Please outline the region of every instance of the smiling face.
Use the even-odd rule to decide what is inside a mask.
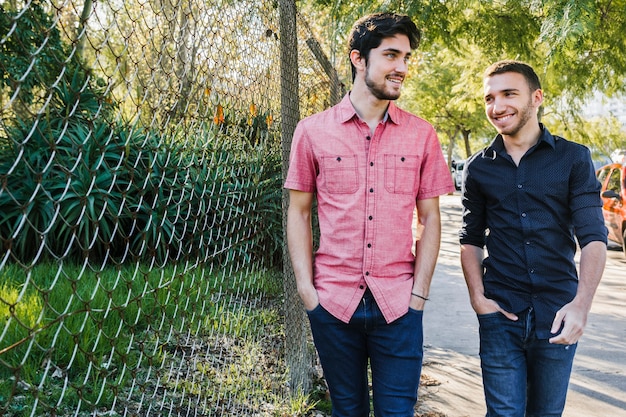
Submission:
[[[364,80],[367,87],[372,95],[380,100],[395,100],[400,97],[402,84],[405,78],[407,71],[407,63],[411,53],[410,43],[408,37],[404,35],[397,35],[383,40],[380,46],[370,50],[368,59],[365,65]]]
[[[523,135],[525,131],[529,131],[537,128],[538,124],[537,111],[543,100],[542,90],[538,89],[532,91],[523,75],[515,72],[506,72],[485,78],[484,83],[484,95],[487,117],[491,123],[501,135],[515,138]]]

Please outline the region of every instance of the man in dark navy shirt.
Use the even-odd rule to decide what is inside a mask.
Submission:
[[[491,145],[471,157],[466,163],[462,185],[463,223],[460,233],[461,261],[473,308],[478,316],[480,328],[480,354],[488,417],[534,417],[562,416],[576,346],[583,332],[594,295],[605,266],[607,233],[601,211],[600,185],[596,178],[589,150],[585,147],[551,134],[538,120],[538,110],[543,101],[543,93],[536,72],[524,62],[502,61],[488,67],[484,79],[484,96],[487,117],[498,133]],[[579,272],[574,259],[577,241],[581,248]]]

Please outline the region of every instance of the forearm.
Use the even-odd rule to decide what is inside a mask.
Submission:
[[[425,302],[429,295],[430,287],[436,264],[439,253],[441,236],[441,222],[438,197],[429,199],[417,201],[418,220],[423,227],[420,237],[415,244],[415,253],[414,276],[410,307],[417,310],[423,310]]]
[[[484,257],[484,252],[483,248],[468,244],[462,244],[460,248],[461,263],[464,276],[468,290],[472,306],[476,311],[478,306],[484,299],[483,270],[482,262]]]
[[[413,292],[427,298],[429,293],[430,286],[436,265],[440,247],[441,231],[440,217],[438,213],[429,215],[428,218],[422,218],[423,230],[420,239],[416,242],[415,253],[415,263]]]
[[[291,203],[288,210],[287,225],[287,239],[288,249],[296,281],[297,290],[306,308],[311,309],[318,303],[317,296],[313,281],[313,264],[312,241],[311,214],[310,208],[306,195],[291,192]]]
[[[606,246],[604,242],[594,241],[586,245],[581,251],[579,279],[578,287],[576,295],[572,301],[564,306],[556,313],[552,326],[551,331],[555,336],[549,339],[550,343],[570,345],[578,342],[584,331],[594,295],[600,281],[603,272],[606,259]]]
[[[595,241],[587,244],[581,251],[579,276],[579,280],[577,292],[574,302],[579,303],[587,312],[590,310],[593,298],[602,276],[604,270],[606,259],[606,246],[603,242]]]
[[[289,253],[297,284],[299,288],[313,285],[312,272],[312,235],[310,219],[293,213],[289,213],[287,224],[287,236]]]

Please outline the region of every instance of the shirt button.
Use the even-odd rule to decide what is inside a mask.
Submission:
[[[371,192],[369,193],[371,193],[375,192],[374,191],[373,187],[372,189],[371,187],[369,191]]]
[[[526,217],[526,213],[522,213],[521,216],[521,217],[525,218]]]
[[[405,157],[401,157],[401,161],[404,162],[405,161]]]
[[[522,184],[518,184],[517,186],[519,190],[520,189],[522,188]]]
[[[366,137],[367,140],[371,140],[371,138],[369,135],[367,136]]]
[[[359,286],[360,289],[364,289],[364,286],[362,285]]]
[[[368,271],[364,274],[367,276],[369,276],[369,271]]]
[[[368,219],[371,220],[373,219],[373,216],[369,216]]]
[[[530,241],[526,241],[525,243],[526,245],[530,245]]]
[[[368,248],[371,248],[372,246],[371,242],[370,244],[369,242],[367,245]]]
[[[370,166],[374,166],[374,162],[370,162]]]
[[[535,270],[534,272],[534,269],[530,269],[529,273],[530,272],[532,274],[534,274]]]

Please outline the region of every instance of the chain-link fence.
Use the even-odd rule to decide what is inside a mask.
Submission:
[[[302,314],[288,266],[283,273],[282,160],[297,118],[333,104],[342,93],[336,75],[291,0],[146,0],[138,2],[77,0],[28,1],[0,0],[0,416],[126,415],[242,416],[285,415],[290,405],[289,388],[306,387],[310,363]]]

